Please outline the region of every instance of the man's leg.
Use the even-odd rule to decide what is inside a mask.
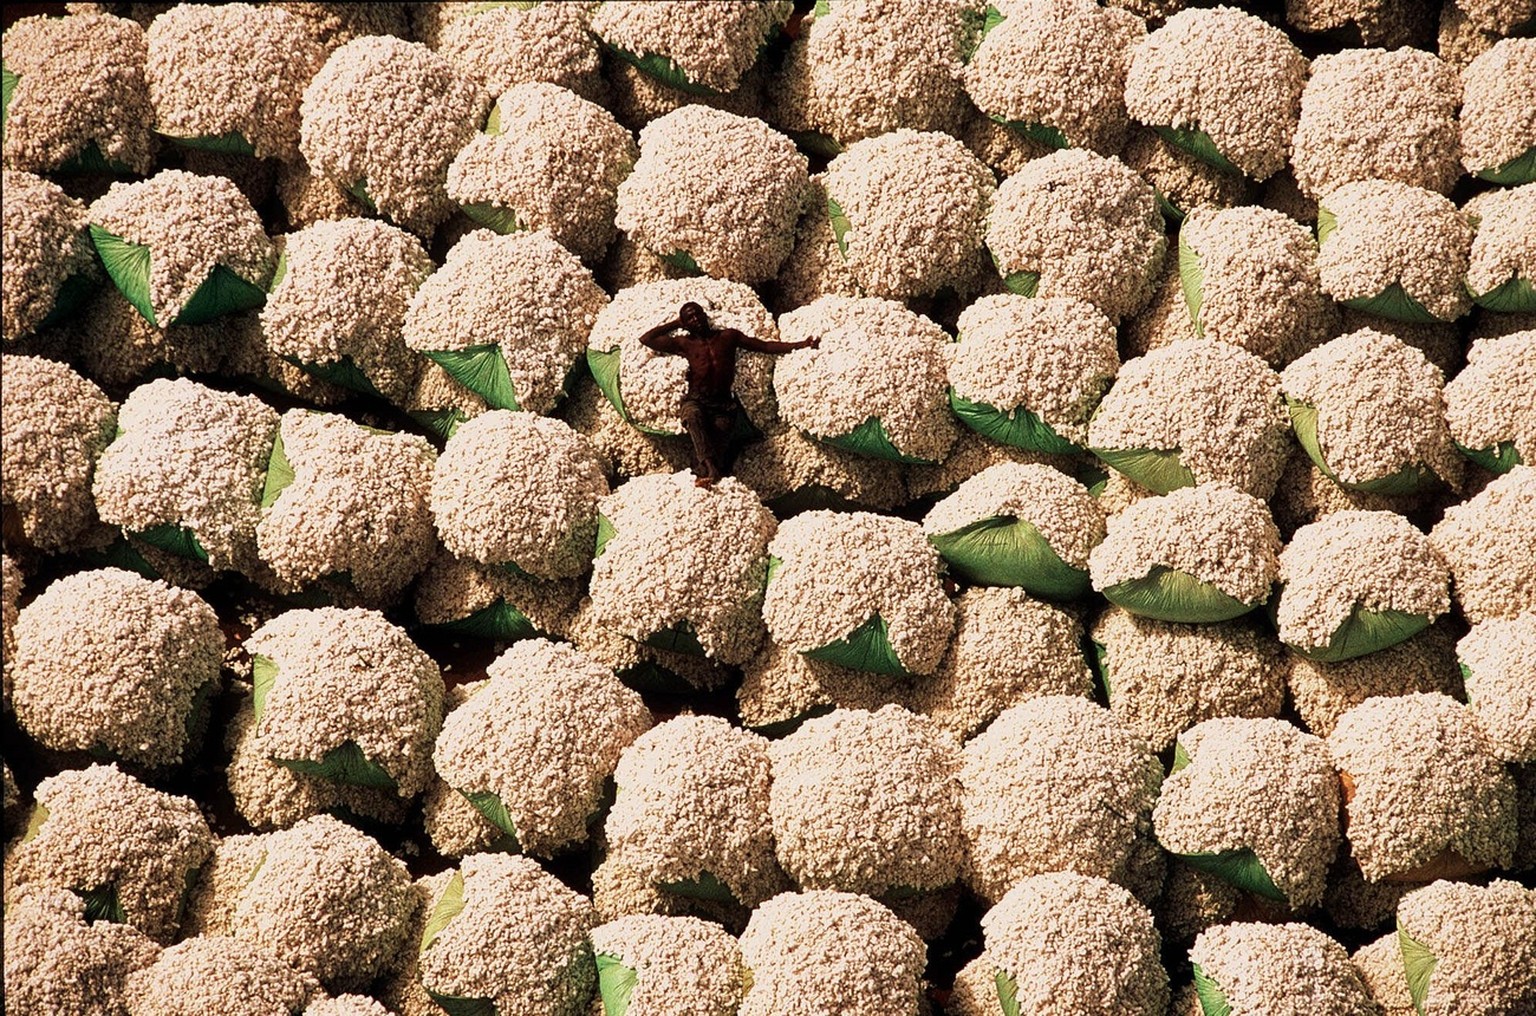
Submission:
[[[710,486],[721,477],[713,435],[715,415],[693,399],[685,398],[680,404],[680,419],[691,440],[692,450],[692,467],[698,486]]]
[[[738,408],[732,405],[713,414],[712,423],[712,454],[711,461],[717,479],[730,474],[736,450],[735,438],[738,422]]]

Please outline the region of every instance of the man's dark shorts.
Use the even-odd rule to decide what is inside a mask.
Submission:
[[[701,396],[685,395],[680,402],[680,418],[685,427],[701,426],[720,435],[729,434],[733,429],[740,406],[739,401],[732,395],[722,399]]]

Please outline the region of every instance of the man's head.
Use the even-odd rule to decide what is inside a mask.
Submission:
[[[699,304],[690,301],[682,305],[679,316],[679,320],[683,327],[693,334],[698,335],[706,332],[710,329],[709,321],[703,309]]]

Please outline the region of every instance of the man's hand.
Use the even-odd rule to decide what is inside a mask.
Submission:
[[[811,337],[796,344],[800,348],[820,349],[821,341],[820,337]]]

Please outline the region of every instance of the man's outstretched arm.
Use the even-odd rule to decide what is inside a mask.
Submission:
[[[812,338],[793,343],[765,340],[743,334],[738,332],[737,344],[739,348],[774,355],[778,355],[802,348],[820,348],[820,338]]]
[[[678,353],[681,349],[681,339],[673,333],[683,325],[679,319],[654,327],[645,332],[639,339],[640,343],[655,351],[663,353]]]

